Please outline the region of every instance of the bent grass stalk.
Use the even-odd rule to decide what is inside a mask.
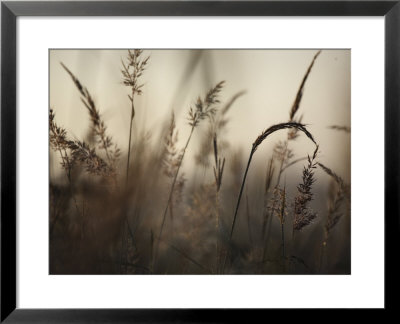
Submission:
[[[275,132],[279,130],[286,129],[296,129],[301,131],[316,145],[317,145],[311,133],[310,134],[304,125],[299,123],[293,122],[289,122],[287,123],[283,123],[272,126],[263,132],[255,141],[252,145],[252,149],[251,150],[246,168],[240,190],[237,202],[233,219],[230,232],[230,238],[232,238],[233,233],[237,217],[238,210],[240,205],[241,198],[248,171],[254,154],[261,143],[270,135]]]
[[[275,188],[279,186],[282,174],[288,167],[298,162],[299,160],[289,163],[291,153],[291,149],[289,149],[289,141],[295,140],[297,137],[297,131],[298,130],[294,129],[288,132],[287,137],[282,145],[275,145],[274,151],[279,152],[280,156],[281,156]],[[303,95],[306,82],[310,74],[314,64],[321,52],[320,49],[314,56],[301,82],[297,92],[293,103],[289,113],[289,122],[296,122],[301,123],[302,119],[302,115],[297,119],[295,118],[300,106]],[[266,239],[266,243],[264,246],[268,246],[269,236],[269,230]],[[274,202],[272,208],[275,209],[275,200]],[[273,218],[269,214],[270,219]],[[285,167],[285,163],[288,163]]]

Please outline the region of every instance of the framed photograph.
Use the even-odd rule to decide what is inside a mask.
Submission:
[[[396,1],[184,1],[68,2],[3,1],[1,13],[1,322],[218,322],[235,321],[238,315],[257,316],[270,309],[393,309],[397,280],[391,255],[397,253],[395,237],[399,234],[398,199],[400,4]]]

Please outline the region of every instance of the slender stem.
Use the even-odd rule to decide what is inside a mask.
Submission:
[[[250,165],[252,158],[253,155],[255,151],[254,147],[253,147],[250,153],[249,159],[247,164],[245,172],[243,178],[240,190],[236,207],[234,217],[232,223],[230,234],[230,239],[232,239],[232,237],[236,220],[239,207],[244,187],[245,182]],[[226,262],[229,251],[229,248],[227,249],[225,257],[222,271],[224,274]]]
[[[185,154],[189,143],[193,134],[195,126],[193,125],[191,129],[191,131],[184,148],[174,177],[170,190],[168,198],[167,204],[164,211],[161,225],[160,230],[158,237],[157,247],[155,251],[155,256],[157,253],[161,236],[165,222],[167,213],[169,208],[173,193],[175,185],[182,163]]]
[[[264,195],[264,204],[262,212],[262,223],[261,234],[261,238],[264,238],[267,228],[269,218],[268,207],[268,193],[267,191]]]
[[[246,205],[247,223],[248,231],[249,241],[252,246],[253,244],[252,234],[251,232],[250,215],[249,204],[248,200],[247,187],[246,190]]]
[[[131,115],[129,132],[129,136],[128,153],[127,161],[126,180],[126,184],[128,183],[129,173],[130,158],[131,146],[132,127],[134,117],[135,113],[134,106],[134,92],[132,89],[131,107]]]
[[[234,216],[232,223],[230,234],[230,238],[232,238],[233,233],[236,220],[239,207],[241,198],[243,191],[244,186],[247,175],[254,151],[253,148],[250,154],[246,169],[244,175],[240,190]]]
[[[131,106],[131,115],[129,131],[128,155],[127,158],[126,179],[126,186],[128,185],[129,173],[131,146],[132,129],[133,121],[135,115],[134,104],[134,93],[135,95],[134,89],[132,89]],[[124,248],[124,244],[128,245],[127,244],[125,240],[125,229],[130,230],[130,228],[128,222],[128,217],[126,214],[125,219],[125,220],[122,225],[122,234],[123,232],[122,240],[120,266],[120,273],[122,273],[123,258]],[[124,252],[127,253],[127,250]]]
[[[173,234],[174,228],[174,212],[173,214],[174,203],[173,199],[171,199],[169,208],[170,222],[170,233]]]
[[[251,163],[252,157],[255,151],[253,147],[252,149],[249,158],[246,168],[243,178],[240,190],[236,207],[234,217],[232,223],[230,234],[230,239],[232,239],[234,228],[236,221],[238,211],[244,187],[245,182],[249,168]],[[227,252],[226,253],[223,268],[223,273],[225,270],[225,268],[227,256],[229,252],[229,248]]]
[[[284,157],[281,162],[277,179],[277,181],[274,188],[275,189],[279,186],[280,182],[280,179],[282,174],[285,170],[285,169],[294,164],[300,161],[302,159],[299,159],[291,163],[290,163],[284,167],[283,166],[283,165],[285,161],[288,148],[289,140],[289,136],[288,138],[285,142]],[[270,227],[266,237],[265,236],[264,254],[264,258],[266,252],[265,245],[267,245],[269,240]],[[270,218],[269,226],[271,226],[271,221],[272,215],[266,211],[268,218]],[[274,200],[272,210],[276,209],[275,208],[275,202]],[[265,230],[264,232],[263,230],[263,238],[264,236]]]
[[[280,168],[278,176],[276,186],[275,184],[275,188],[279,186],[280,180],[282,174],[284,169],[283,170],[283,165],[286,159],[286,157],[288,146],[288,140],[286,140],[285,143],[284,155],[281,161]]]

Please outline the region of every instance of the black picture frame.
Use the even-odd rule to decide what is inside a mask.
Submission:
[[[101,309],[94,310],[84,309],[16,309],[16,192],[17,188],[16,179],[16,80],[16,42],[17,38],[16,19],[20,16],[384,16],[385,24],[385,206],[385,311],[394,310],[397,304],[395,295],[399,282],[395,260],[398,254],[399,220],[399,159],[400,151],[399,142],[400,112],[400,0],[394,1],[127,1],[123,2],[115,1],[66,2],[62,1],[23,2],[2,1],[1,6],[1,318],[1,322],[16,323],[44,322],[49,323],[76,323],[99,322],[109,323],[148,322],[235,322],[243,315],[255,319],[263,316],[266,310],[190,309]]]

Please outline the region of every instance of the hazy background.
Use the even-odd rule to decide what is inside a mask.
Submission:
[[[189,107],[211,87],[221,80],[226,80],[226,85],[221,94],[221,102],[225,102],[237,92],[245,90],[246,94],[238,99],[230,111],[227,138],[238,147],[243,147],[246,156],[254,140],[264,129],[276,123],[288,121],[290,109],[301,81],[316,51],[314,50],[145,50],[143,56],[151,55],[148,67],[142,78],[144,84],[143,95],[135,98],[136,115],[134,121],[133,131],[149,129],[153,132],[160,130],[169,119],[172,108],[175,112],[181,143],[185,140],[190,129],[186,119]],[[109,131],[123,152],[127,149],[128,141],[130,110],[130,103],[127,97],[130,90],[121,83],[121,59],[125,58],[127,50],[50,50],[50,105],[56,113],[58,123],[64,127],[77,138],[85,138],[89,124],[86,110],[81,102],[78,91],[68,75],[59,63],[63,62],[88,89],[95,100],[96,104],[108,126]],[[326,163],[346,180],[350,180],[350,135],[326,128],[331,125],[350,126],[351,101],[350,74],[350,50],[323,50],[316,61],[306,84],[298,116],[303,115],[303,121],[314,135],[321,148],[320,159],[330,162]],[[312,146],[301,136],[298,141],[307,145],[298,154],[310,153]],[[264,143],[260,151],[269,151],[275,142],[272,138],[268,143]],[[194,135],[193,141],[199,140],[200,132]],[[187,160],[191,154],[196,154],[196,150],[189,150]],[[185,169],[185,173],[190,172],[190,167]],[[153,134],[152,138],[156,141],[157,137]]]

